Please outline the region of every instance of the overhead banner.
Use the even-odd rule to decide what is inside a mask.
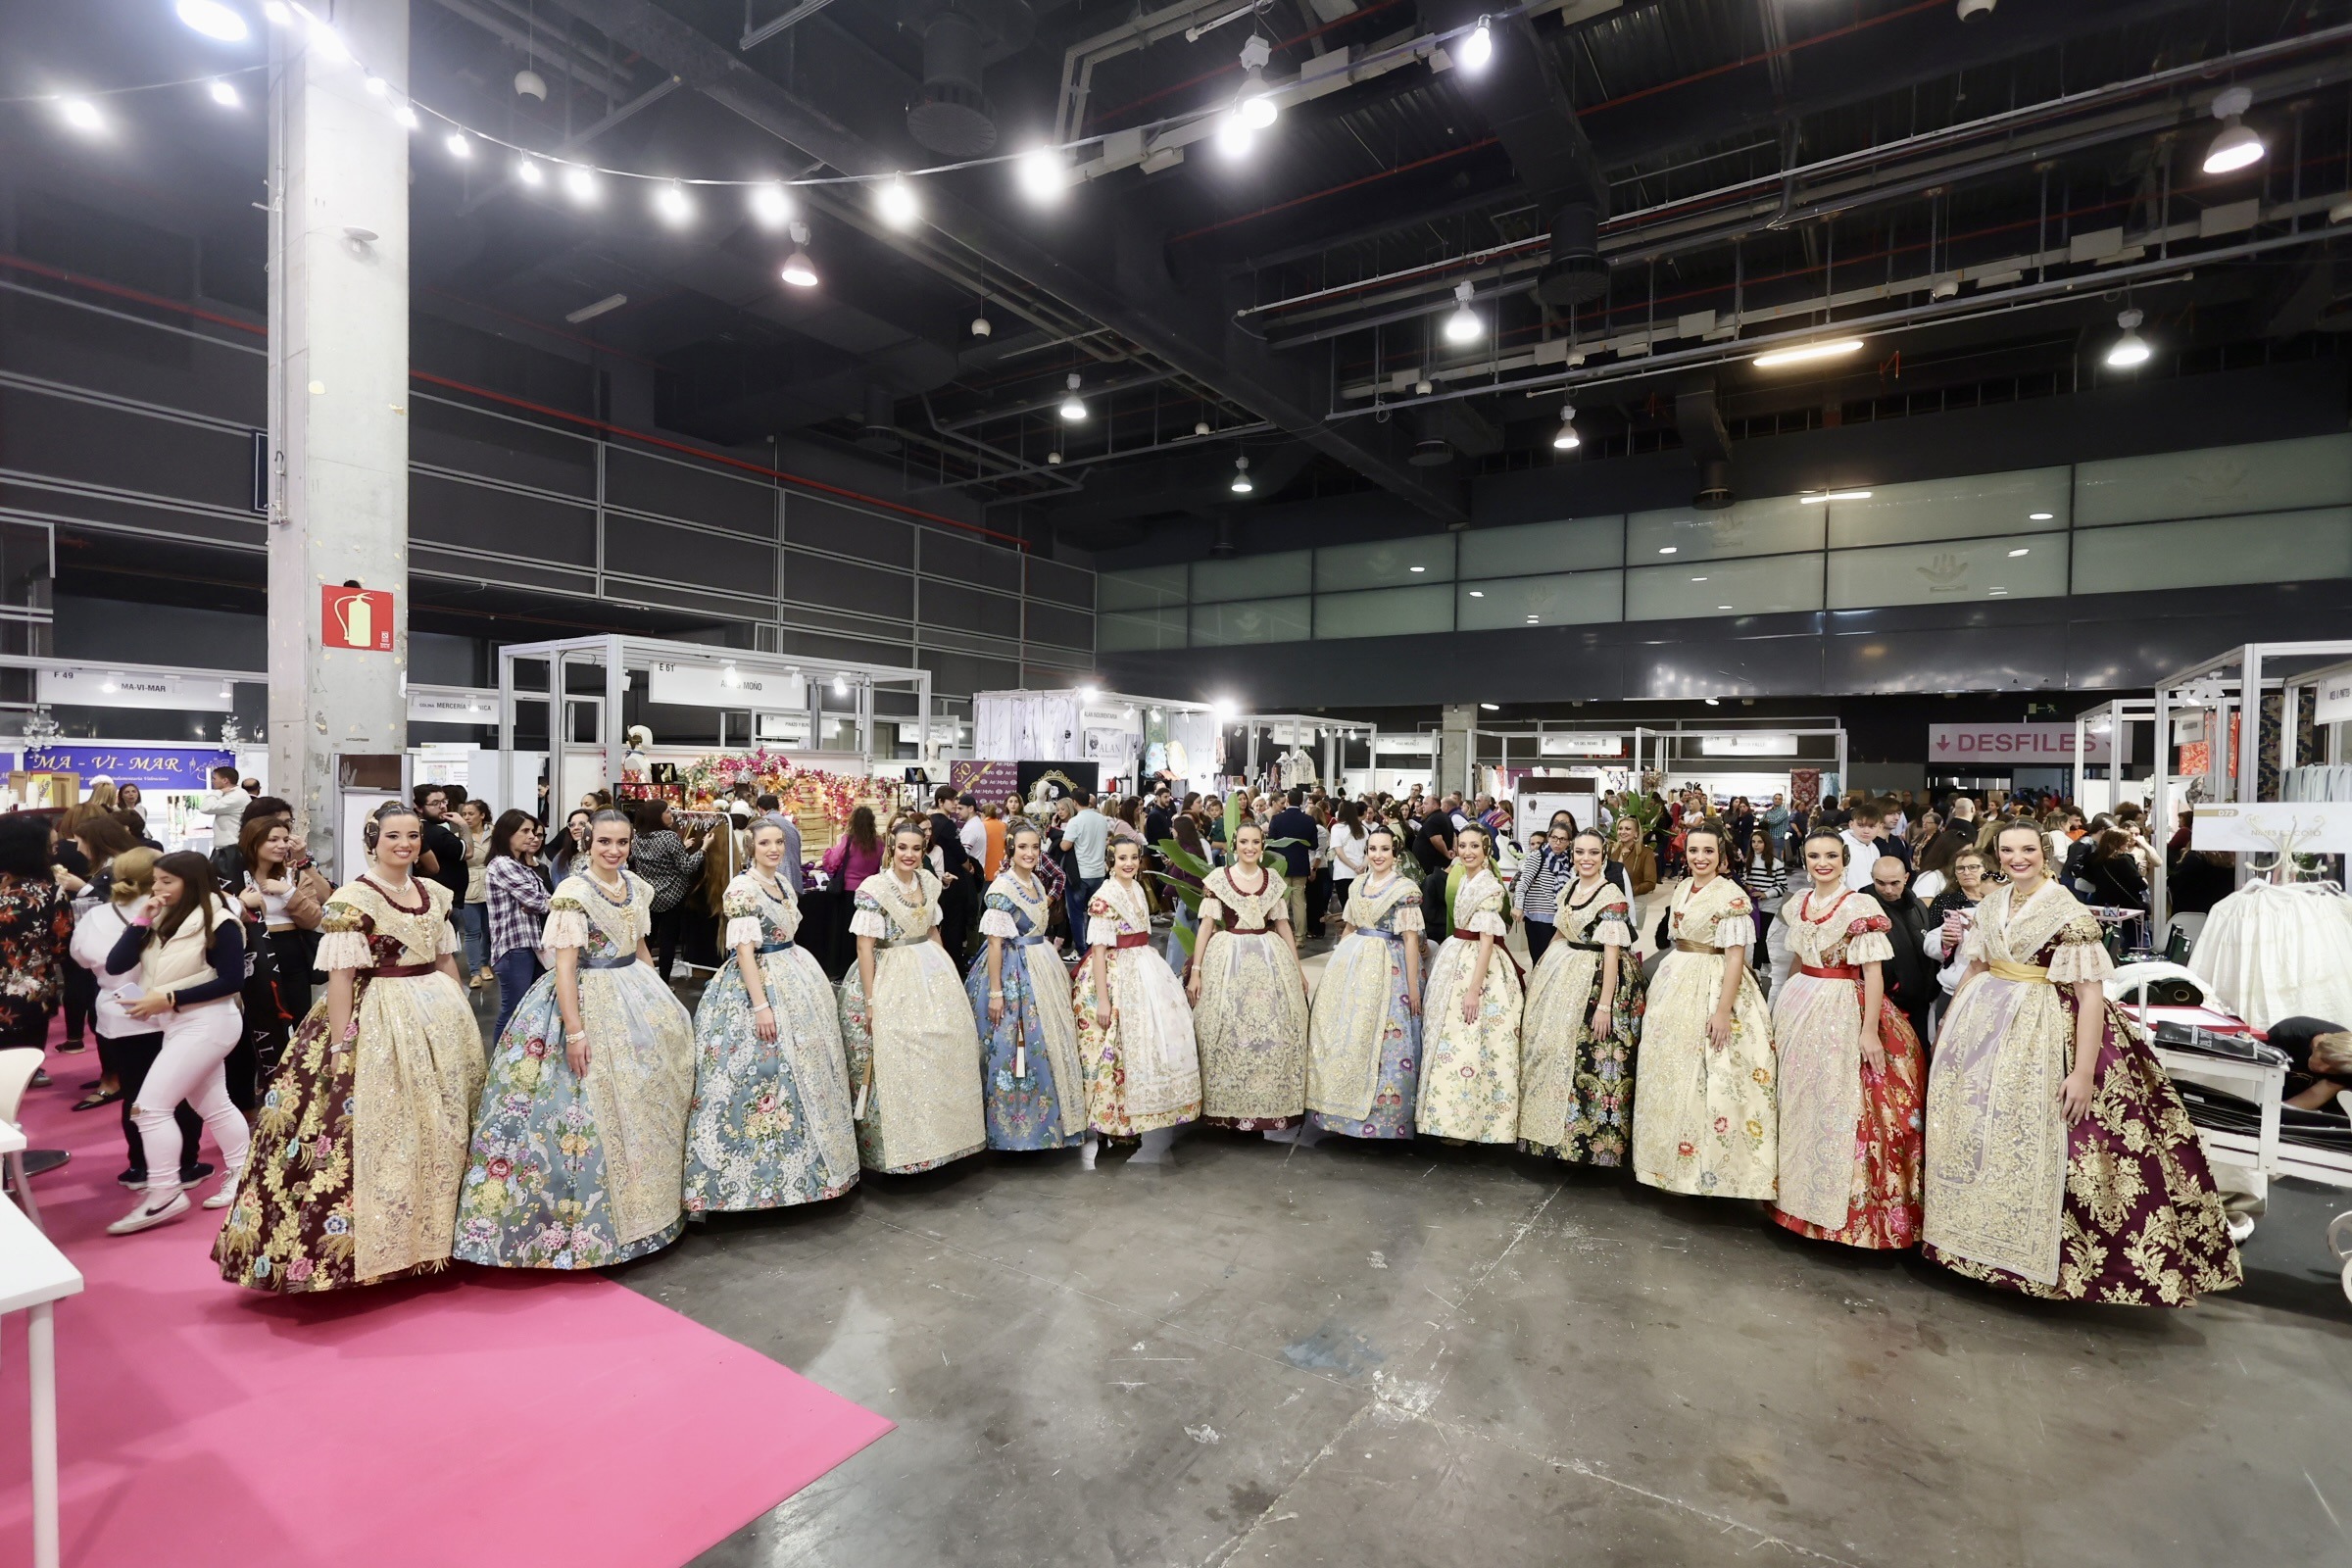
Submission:
[[[1544,733],[1539,736],[1539,753],[1544,757],[1575,757],[1619,758],[1624,756],[1624,737],[1615,735],[1570,733]]]
[[[74,706],[123,709],[152,709],[223,713],[233,711],[233,687],[221,678],[168,674],[126,674],[92,668],[59,669],[45,668],[37,671],[36,700],[44,706]]]
[[[456,691],[412,687],[406,700],[409,720],[425,722],[489,724],[497,721],[497,704],[495,696]]]
[[[2193,808],[2190,848],[2200,851],[2229,851],[2257,854],[2339,854],[2352,852],[2352,804],[2328,803],[2210,803]]]
[[[1938,723],[1930,725],[1929,754],[1932,763],[2071,765],[2076,760],[2075,746],[2076,732],[2073,722],[2024,722],[2016,723]],[[2108,735],[2084,732],[2082,760],[2086,762],[2105,763],[2112,758]]]
[[[2318,683],[2315,694],[2314,718],[2317,723],[2326,724],[2352,720],[2352,673],[2344,673],[2324,679]]]
[[[807,683],[803,676],[753,671],[689,662],[658,661],[651,665],[648,684],[648,699],[655,704],[744,710],[801,710],[808,707]]]
[[[120,784],[138,784],[143,790],[193,791],[210,789],[209,775],[214,766],[235,767],[237,760],[232,750],[202,748],[159,748],[97,744],[28,747],[22,753],[24,771],[76,774],[85,783],[102,775]]]
[[[1797,737],[1791,734],[1755,732],[1747,733],[1709,735],[1700,737],[1700,753],[1705,756],[1749,757],[1772,757],[1794,756],[1798,750]]]

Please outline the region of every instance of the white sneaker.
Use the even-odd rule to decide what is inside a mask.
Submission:
[[[2230,1214],[2228,1218],[2228,1227],[2232,1243],[2242,1245],[2254,1234],[2257,1222],[2254,1216],[2242,1214]]]
[[[151,1206],[152,1195],[145,1199],[126,1215],[107,1227],[108,1234],[120,1236],[132,1234],[179,1218],[187,1212],[190,1206],[184,1192],[175,1190],[167,1201],[158,1206]]]
[[[231,1204],[241,1182],[241,1171],[232,1171],[225,1175],[218,1190],[203,1200],[202,1207],[209,1210],[224,1209]]]

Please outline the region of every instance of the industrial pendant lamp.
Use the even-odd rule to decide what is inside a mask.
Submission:
[[[1238,495],[1246,495],[1253,492],[1254,487],[1249,473],[1249,461],[1245,454],[1236,459],[1236,472],[1230,486],[1231,492]]]
[[[1088,408],[1079,395],[1081,380],[1080,372],[1072,371],[1066,376],[1067,395],[1059,406],[1059,416],[1066,422],[1082,422],[1088,417]]]
[[[1448,316],[1444,330],[1446,340],[1459,345],[1475,341],[1484,331],[1484,322],[1470,305],[1474,295],[1474,287],[1467,279],[1455,285],[1454,296],[1458,303],[1455,311]]]
[[[2224,122],[2224,127],[2208,149],[2201,167],[2206,174],[2223,174],[2246,169],[2262,160],[2266,152],[2266,146],[2259,134],[2242,123],[2242,116],[2251,108],[2252,92],[2243,86],[2231,86],[2218,95],[2211,106],[2214,117]]]
[[[794,246],[781,268],[782,280],[792,286],[804,288],[814,287],[818,281],[818,274],[805,248],[808,241],[809,232],[806,222],[796,219],[790,220],[789,229]]]
[[[1554,450],[1563,451],[1574,450],[1581,446],[1581,438],[1574,424],[1575,411],[1573,405],[1563,405],[1561,409],[1561,425],[1550,442]]]
[[[2122,334],[2107,352],[2104,363],[2110,368],[2127,368],[2142,365],[2150,359],[2152,350],[2136,329],[2144,318],[2142,311],[2132,307],[2120,313],[2117,318]]]

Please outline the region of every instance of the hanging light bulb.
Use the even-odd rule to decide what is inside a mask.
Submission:
[[[1554,449],[1563,451],[1574,450],[1581,446],[1581,438],[1574,424],[1575,411],[1572,405],[1563,405],[1561,411],[1561,425],[1550,443]]]
[[[415,130],[419,126],[419,120],[414,108],[405,102],[395,106],[393,113],[396,121],[404,129]]]
[[[692,202],[683,186],[673,181],[661,186],[654,195],[653,204],[658,215],[666,222],[674,226],[682,225],[691,220],[693,213]]]
[[[564,180],[566,191],[574,200],[584,204],[594,203],[600,194],[594,172],[584,167],[572,166],[564,172]]]
[[[543,173],[537,163],[527,157],[518,158],[515,168],[515,173],[518,180],[525,185],[535,187],[541,184],[544,178]]]
[[[901,175],[894,175],[876,188],[875,203],[877,211],[884,221],[894,228],[905,229],[912,226],[920,217],[919,204],[912,189]]]
[[[1063,457],[1059,450],[1049,451],[1046,461],[1049,466],[1060,466],[1063,461]]]
[[[461,160],[467,160],[470,156],[470,142],[462,132],[452,131],[445,139],[444,145],[452,157]]]
[[[781,279],[792,286],[805,288],[816,286],[818,275],[805,248],[808,241],[809,233],[806,222],[794,219],[790,223],[790,233],[795,247],[782,265]]]
[[[364,88],[370,96],[381,97],[387,96],[389,92],[389,84],[384,78],[370,74],[364,80]]]
[[[225,108],[236,108],[241,106],[242,101],[234,86],[225,80],[216,79],[208,85],[209,96],[217,104]]]
[[[793,204],[784,186],[779,182],[768,182],[752,187],[748,198],[750,209],[756,220],[769,229],[783,229],[793,217]]]
[[[1243,122],[1238,110],[1228,112],[1219,122],[1215,140],[1219,152],[1228,159],[1237,161],[1248,156],[1254,144],[1254,132]]]
[[[1023,194],[1036,203],[1043,205],[1058,202],[1067,192],[1070,176],[1068,158],[1059,149],[1041,147],[1023,155],[1015,164],[1016,176]]]
[[[1236,473],[1230,485],[1231,493],[1245,495],[1253,493],[1254,486],[1249,474],[1249,461],[1246,455],[1240,455],[1236,461]]]
[[[2125,368],[2139,366],[2150,359],[2152,350],[2136,329],[2144,318],[2142,311],[2132,307],[2120,313],[2117,319],[2123,335],[2108,349],[2104,362],[2109,368]]]
[[[2206,174],[2224,174],[2244,169],[2258,162],[2265,156],[2266,146],[2259,134],[2242,123],[2241,117],[2251,108],[2252,92],[2243,86],[2232,86],[2218,94],[2212,105],[2212,115],[2224,122],[2224,128],[2209,147],[2201,167]]]
[[[176,0],[175,13],[184,24],[205,36],[223,42],[241,41],[249,35],[249,26],[241,14],[219,0]]]
[[[1264,36],[1253,34],[1241,48],[1239,60],[1244,70],[1243,82],[1236,96],[1229,120],[1243,132],[1253,132],[1271,127],[1278,117],[1279,107],[1264,76],[1264,69],[1271,58],[1271,44]]]
[[[987,339],[993,335],[993,324],[986,315],[984,306],[971,321],[969,329],[972,336],[981,339]]]
[[[338,33],[322,20],[314,16],[308,18],[308,45],[323,59],[334,63],[348,62],[351,57],[348,47]]]
[[[282,25],[289,24],[292,20],[292,12],[283,0],[264,0],[262,7],[265,18],[273,24]]]
[[[1465,70],[1474,73],[1481,71],[1492,60],[1493,44],[1490,18],[1482,16],[1474,29],[1463,39],[1457,63]]]
[[[1448,316],[1443,331],[1447,341],[1458,344],[1464,344],[1476,340],[1484,332],[1484,322],[1470,305],[1475,291],[1469,280],[1463,280],[1453,289],[1458,308]]]
[[[58,99],[58,112],[67,124],[75,129],[87,133],[101,132],[105,127],[105,122],[96,107],[86,99],[75,97]]]
[[[1071,371],[1067,377],[1066,384],[1068,391],[1058,410],[1061,419],[1070,422],[1082,422],[1088,417],[1087,406],[1078,394],[1082,379],[1077,371]]]

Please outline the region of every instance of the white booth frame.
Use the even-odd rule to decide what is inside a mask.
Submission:
[[[1335,786],[1344,770],[1336,766],[1331,743],[1341,735],[1364,737],[1369,745],[1367,771],[1377,780],[1379,726],[1373,722],[1327,715],[1242,712],[1219,720],[1220,724],[1245,726],[1248,741],[1240,771],[1253,780],[1259,773],[1256,726],[1264,726],[1276,732],[1272,738],[1279,747],[1282,730],[1290,731],[1292,749],[1299,747],[1301,735],[1311,729],[1331,732],[1318,738],[1318,775],[1327,788]]]
[[[2157,725],[2154,699],[2117,698],[2085,710],[2075,718],[2072,801],[2079,805],[2083,801],[2087,781],[2086,743],[2091,734],[2107,733],[2110,746],[2108,772],[2110,810],[2119,793],[2132,724]],[[2160,739],[2155,751],[2155,772],[2163,772],[2167,752]]]

